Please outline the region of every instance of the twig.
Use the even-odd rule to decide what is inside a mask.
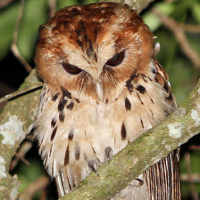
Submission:
[[[11,49],[16,58],[22,63],[26,70],[26,71],[30,73],[32,70],[32,68],[31,67],[21,55],[18,49],[17,45],[17,41],[19,29],[19,26],[21,21],[24,5],[24,0],[21,0],[20,2],[19,11],[16,24],[15,29],[13,35],[13,41],[11,47]]]
[[[0,99],[0,103],[1,103],[15,97],[25,93],[32,90],[42,87],[42,83],[37,83],[39,84],[36,84],[27,88],[20,90],[17,91],[13,93],[7,95],[1,98]]]
[[[19,199],[20,200],[31,200],[34,194],[35,194],[39,191],[45,188],[49,185],[50,181],[50,178],[47,176],[45,176],[43,175],[34,182],[32,183],[20,194]]]
[[[10,87],[5,83],[0,81],[1,88],[0,92],[0,96],[2,97],[8,94],[9,93],[11,93],[15,91],[15,90]]]
[[[200,150],[200,145],[192,145],[188,147],[188,149],[193,150]]]
[[[45,190],[43,190],[40,197],[40,200],[46,200],[47,198],[47,191]]]
[[[53,17],[56,9],[56,1],[54,0],[49,0],[49,9],[50,9],[49,13],[49,17]]]
[[[200,25],[196,25],[184,24],[180,24],[180,26],[184,31],[192,33],[200,33]]]
[[[9,5],[13,0],[1,0],[0,3],[0,8],[3,8]]]
[[[32,142],[28,141],[27,141],[23,143],[16,154],[15,153],[15,157],[12,161],[10,167],[10,171],[11,171],[15,168],[19,161],[20,160],[24,162],[25,164],[30,165],[30,163],[24,158],[27,153],[32,147]]]
[[[190,163],[190,154],[187,152],[184,157],[185,159],[187,169],[188,177],[189,186],[192,196],[193,200],[199,200],[198,194],[195,190],[194,184],[192,180],[192,175]]]
[[[109,2],[120,3],[129,5],[130,7],[136,10],[138,14],[148,6],[151,2],[156,1],[154,0],[99,0],[99,2]]]
[[[190,176],[187,174],[181,174],[180,176],[181,182],[187,182],[192,181],[194,183],[200,183],[200,174],[191,174],[191,176]]]
[[[200,69],[200,56],[194,51],[193,50],[189,44],[184,34],[184,31],[181,25],[180,25],[170,18],[161,13],[156,9],[152,9],[153,13],[159,17],[164,25],[174,34],[178,42],[179,42],[182,49],[182,50],[186,56],[190,59],[194,66],[198,69]]]

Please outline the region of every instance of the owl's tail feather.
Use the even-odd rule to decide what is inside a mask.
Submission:
[[[146,180],[151,200],[155,199],[156,200],[181,200],[180,185],[180,181],[178,168],[179,156],[180,149],[178,148],[171,153],[165,158],[161,160],[156,164],[153,165],[150,169],[145,171]]]
[[[56,184],[57,186],[58,196],[61,197],[68,193],[75,187],[77,186],[80,181],[86,177],[89,173],[93,171],[98,177],[100,177],[98,173],[97,172],[97,168],[99,167],[99,163],[93,159],[92,159],[90,160],[89,160],[85,167],[81,166],[83,168],[87,168],[88,170],[84,172],[79,169],[78,164],[76,167],[72,167],[73,164],[65,166],[62,170],[60,170],[58,174],[55,177]],[[108,145],[105,149],[104,161],[107,162],[108,160],[108,163],[113,155],[113,149],[109,146]],[[75,174],[72,176],[70,175]],[[76,168],[77,166],[77,170]]]
[[[58,196],[61,197],[65,195],[64,188],[63,187],[61,175],[60,174],[56,176],[55,179],[58,193]]]
[[[62,197],[68,193],[69,193],[70,189],[69,188],[69,182],[65,180],[64,173],[63,169],[55,178],[57,189],[59,198]]]

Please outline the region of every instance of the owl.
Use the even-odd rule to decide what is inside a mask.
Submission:
[[[90,172],[95,172],[102,163],[108,161],[128,144],[133,141],[146,131],[154,126],[162,120],[176,108],[176,103],[170,87],[167,74],[155,58],[154,47],[154,38],[150,30],[136,11],[126,5],[115,3],[98,3],[92,4],[68,7],[56,12],[54,16],[45,25],[41,25],[39,31],[39,38],[36,50],[35,62],[37,67],[38,74],[44,83],[38,110],[37,117],[34,127],[34,133],[39,145],[39,152],[49,175],[56,181],[59,196],[63,196],[78,185]],[[178,172],[178,151],[175,151],[140,175],[141,187],[136,187],[132,184],[111,199],[117,199],[121,198],[126,199],[179,200],[180,196]]]

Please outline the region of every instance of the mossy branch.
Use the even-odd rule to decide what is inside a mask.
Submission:
[[[109,2],[120,3],[127,4],[132,8],[137,10],[137,13],[139,13],[147,7],[151,2],[156,1],[154,0],[99,0],[99,2]]]
[[[17,97],[9,101],[5,107],[1,110],[0,117],[0,172],[0,200],[16,199],[18,194],[18,185],[19,185],[18,181],[17,176],[12,177],[9,173],[9,169],[11,161],[21,143],[29,132],[31,128],[37,109],[39,99],[40,89],[33,91],[31,91],[23,95]],[[23,89],[39,83],[34,69],[31,74],[27,77],[25,81],[19,89]]]

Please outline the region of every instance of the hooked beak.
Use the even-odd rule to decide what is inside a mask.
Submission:
[[[96,84],[96,88],[94,89],[96,89],[96,93],[99,99],[103,102],[104,100],[104,92],[103,87],[100,81],[99,80]]]

